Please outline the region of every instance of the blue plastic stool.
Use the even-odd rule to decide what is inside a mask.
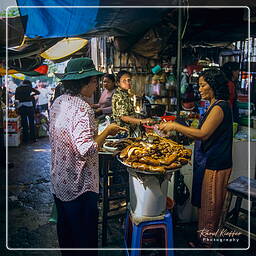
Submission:
[[[134,249],[135,248],[141,248],[142,240],[144,231],[149,230],[158,229],[160,228],[164,230],[165,234],[165,240],[166,256],[173,256],[175,251],[171,250],[167,250],[173,248],[173,229],[172,218],[171,213],[167,211],[164,217],[164,219],[160,220],[152,221],[148,221],[142,222],[137,225],[131,222],[130,218],[130,214],[128,211],[126,219],[125,228],[124,240],[126,251],[127,256],[138,256],[141,254],[141,250],[130,250],[130,254],[129,252],[127,243],[128,239],[128,236],[129,228],[132,227],[132,235],[131,244],[130,248]]]

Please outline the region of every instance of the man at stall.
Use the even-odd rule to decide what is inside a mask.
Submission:
[[[98,104],[93,104],[92,106],[95,110],[95,114],[96,116],[107,115],[111,115],[112,113],[112,97],[115,91],[115,76],[112,74],[105,74],[103,77],[103,83],[104,89],[99,100]]]
[[[98,82],[98,77],[103,74],[96,70],[92,60],[89,58],[77,58],[69,61],[62,79],[62,83],[66,92],[57,98],[51,106],[50,115],[50,138],[52,159],[51,174],[52,189],[57,210],[57,232],[60,248],[98,248],[98,205],[97,207],[99,188],[98,151],[104,142],[105,138],[109,135],[113,136],[118,132],[126,129],[115,124],[111,124],[98,136],[93,110],[86,100],[92,96],[96,89]],[[78,256],[88,255],[92,256],[97,254],[97,252],[89,251],[62,251],[62,255]]]
[[[132,80],[132,76],[130,72],[124,70],[120,70],[117,75],[117,79],[118,87],[113,95],[112,102],[112,116],[116,123],[122,126],[124,126],[128,128],[130,132],[130,135],[134,133],[137,126],[141,124],[145,124],[153,121],[150,119],[144,119],[136,118],[135,116],[135,112],[134,107],[128,92],[131,88]]]
[[[193,247],[212,247],[212,236],[202,236],[203,229],[209,233],[217,231],[220,216],[224,201],[226,192],[226,186],[230,176],[232,168],[232,115],[230,106],[228,101],[229,96],[226,77],[224,73],[217,69],[210,69],[202,72],[199,78],[199,91],[202,99],[210,101],[210,105],[205,115],[201,118],[198,128],[188,127],[182,125],[176,122],[169,122],[160,124],[159,129],[165,132],[170,131],[176,131],[196,140],[194,150],[193,182],[192,195],[192,204],[199,207],[199,215],[198,232],[199,244],[189,243]]]

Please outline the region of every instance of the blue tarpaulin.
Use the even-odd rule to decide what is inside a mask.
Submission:
[[[74,8],[74,6],[99,6],[99,0],[87,0],[89,1],[80,0],[17,0],[17,4],[19,8],[21,16],[25,16],[27,19],[25,30],[25,35],[31,38],[39,37],[48,38],[60,37],[75,36],[86,33],[95,27],[96,19],[98,11],[98,8]],[[65,8],[61,6],[70,6],[73,8]],[[28,7],[30,6],[39,6],[37,7]],[[55,8],[53,6],[60,6]],[[51,6],[53,7],[45,7],[47,6]],[[25,6],[27,7],[20,7]]]
[[[21,16],[25,16],[26,24],[24,24],[25,35],[31,38],[39,37],[44,38],[69,37],[81,35],[94,36],[100,35],[117,36],[125,36],[134,37],[143,35],[151,26],[160,22],[162,16],[167,10],[167,8],[106,8],[101,6],[103,0],[92,0],[88,1],[80,0],[17,0]],[[47,7],[45,6],[60,6],[55,8]],[[71,6],[68,8],[58,8],[64,6]],[[28,6],[39,6],[38,8],[33,8]],[[77,6],[86,6],[82,8],[77,8]],[[86,7],[87,6],[95,6],[94,8]],[[27,6],[27,8],[21,7],[22,6]],[[40,8],[40,6],[45,7],[46,8]]]

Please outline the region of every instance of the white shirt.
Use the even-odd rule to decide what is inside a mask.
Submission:
[[[38,105],[41,105],[48,104],[49,98],[52,93],[50,88],[40,88],[37,90],[41,93],[38,96]]]

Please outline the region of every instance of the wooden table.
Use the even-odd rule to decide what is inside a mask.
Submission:
[[[102,228],[102,247],[107,245],[107,223],[108,203],[108,174],[111,160],[113,160],[113,153],[105,151],[100,151],[99,154],[99,167],[100,177],[103,178],[103,190],[102,197],[103,209]]]
[[[109,189],[112,187],[117,186],[121,187],[122,184],[110,185],[108,183],[110,167],[115,158],[115,156],[112,152],[104,151],[100,151],[99,154],[99,167],[100,177],[103,181],[103,185],[102,200],[103,207],[102,226],[102,247],[105,247],[107,244],[107,222],[110,217],[108,214],[109,210],[110,212],[109,201],[115,200],[126,199],[126,203],[127,201],[128,190],[126,190],[126,195],[115,196],[113,197],[109,196]],[[128,188],[128,184],[126,184],[127,186]]]

